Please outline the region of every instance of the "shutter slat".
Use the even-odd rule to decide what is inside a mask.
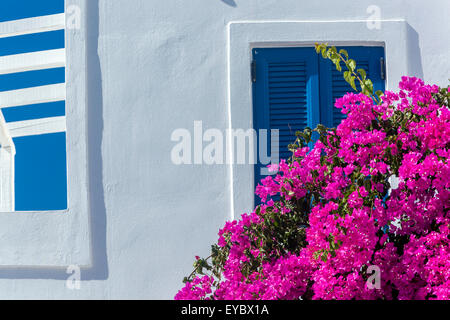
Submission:
[[[300,104],[306,100],[306,97],[302,96],[292,97],[285,96],[287,97],[274,97],[269,98],[270,104],[290,104],[294,103],[295,104],[299,104],[299,108],[301,108],[301,106]]]
[[[296,116],[307,119],[307,113],[296,113],[289,110],[281,110],[278,112],[271,112],[271,118],[276,119],[289,119]]]
[[[288,82],[290,81],[286,81],[284,82],[274,82],[270,83],[269,88],[269,89],[282,88],[296,88],[301,90],[301,88],[304,88],[306,84],[304,81],[294,81]]]
[[[302,92],[302,94],[299,94],[298,90],[297,92],[292,92],[286,91],[288,92],[270,92],[271,100],[280,99],[292,98],[296,98],[305,100],[305,96]]]

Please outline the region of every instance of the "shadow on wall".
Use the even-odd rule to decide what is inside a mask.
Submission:
[[[235,7],[237,7],[237,5],[235,1],[233,0],[220,0],[230,6]]]
[[[108,268],[106,238],[106,229],[107,223],[103,184],[103,167],[101,150],[103,126],[103,109],[102,76],[98,51],[99,25],[99,0],[88,0],[87,5],[87,76],[87,85],[88,99],[87,103],[88,129],[88,162],[90,221],[91,248],[92,266],[81,268],[81,280],[106,280],[109,274]],[[11,267],[0,268],[0,278],[7,279],[45,279],[64,280],[68,279],[67,269],[62,267]]]
[[[409,58],[408,65],[408,69],[406,73],[408,75],[417,77],[423,79],[424,77],[421,52],[419,35],[413,27],[407,22],[407,46]]]

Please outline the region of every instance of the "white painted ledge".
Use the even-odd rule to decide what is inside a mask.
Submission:
[[[0,23],[0,38],[4,38],[9,37],[51,31],[60,30],[65,28],[65,14],[57,14],[55,15],[50,15],[38,17],[24,19],[4,22]]]
[[[59,116],[61,117],[56,117],[36,119],[31,120],[12,122],[6,124],[10,133],[11,137],[15,138],[20,137],[33,135],[37,135],[54,133],[65,132],[66,130],[66,116]]]
[[[58,84],[52,85],[35,87],[23,89],[0,92],[0,108],[20,106],[43,103],[65,100],[66,96],[66,86],[63,82],[62,84]]]
[[[22,54],[12,55],[0,57],[0,74],[8,74],[29,71],[41,70],[45,69],[56,68],[65,66],[65,49],[59,49],[55,50],[52,50],[35,52]]]

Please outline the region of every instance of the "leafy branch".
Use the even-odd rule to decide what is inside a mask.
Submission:
[[[357,65],[355,60],[349,58],[348,52],[344,49],[337,50],[335,46],[328,47],[328,44],[324,43],[320,44],[316,42],[315,47],[316,51],[319,55],[321,53],[323,58],[331,60],[334,64],[339,72],[342,72],[343,69],[341,63],[343,63],[347,69],[343,74],[345,81],[357,92],[356,80],[359,82],[362,93],[374,99],[377,103],[381,103],[381,96],[383,92],[379,90],[374,93],[373,82],[367,78],[367,74],[365,70],[361,68],[357,69]]]

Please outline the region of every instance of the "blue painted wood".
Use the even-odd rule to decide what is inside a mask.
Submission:
[[[6,123],[10,122],[30,120],[43,118],[65,116],[65,101],[57,101],[55,102],[29,105],[16,107],[4,108],[2,110]]]
[[[34,52],[49,50],[60,49],[65,47],[65,30],[55,30],[57,31],[52,31],[37,33],[23,35],[11,37],[4,38],[0,38],[0,56],[4,56]]]
[[[17,211],[33,211],[62,210],[67,209],[67,181],[66,158],[66,132],[49,134],[37,135],[14,138],[14,143],[16,147],[15,166],[15,195],[16,193],[15,206]]]
[[[65,82],[65,67],[60,67],[62,68],[57,68],[38,70],[7,74],[0,75],[0,92],[42,86],[63,83]]]
[[[320,70],[320,101],[321,109],[320,122],[328,127],[336,127],[345,116],[340,110],[334,107],[336,99],[341,97],[348,92],[355,92],[347,82],[343,79],[343,73],[339,72],[331,61],[320,58],[319,66]],[[374,91],[380,90],[385,91],[385,80],[381,79],[381,72],[380,59],[385,57],[384,48],[380,47],[338,47],[337,50],[344,49],[349,53],[349,57],[357,62],[357,69],[363,68],[367,74],[367,78],[371,79],[374,85]],[[360,88],[359,84],[357,82],[357,88]]]
[[[0,22],[27,18],[55,14],[64,13],[64,0],[2,0],[0,3]]]

